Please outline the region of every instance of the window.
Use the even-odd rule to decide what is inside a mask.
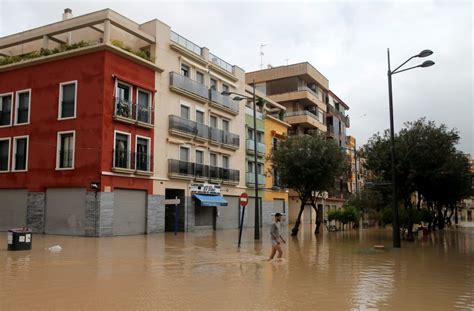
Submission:
[[[217,165],[217,155],[213,153],[210,153],[210,166],[211,166],[217,167],[218,163]]]
[[[180,161],[183,161],[188,162],[189,160],[189,148],[185,147],[180,147]]]
[[[227,168],[227,170],[230,166],[229,165],[229,156],[224,156],[223,154],[222,159],[222,166],[223,168]]]
[[[0,140],[0,172],[7,172],[9,171],[10,159],[10,138],[3,138],[1,139]]]
[[[190,118],[190,108],[188,106],[182,105],[181,106],[181,117],[189,120]]]
[[[196,110],[196,122],[203,124],[204,124],[204,112],[199,110]]]
[[[150,149],[150,139],[145,137],[141,137],[137,136],[136,141],[136,170],[143,171],[150,171],[150,157],[149,153]]]
[[[250,161],[247,161],[247,172],[252,173],[254,172],[254,163]]]
[[[25,124],[29,123],[30,119],[29,112],[30,108],[30,100],[31,90],[27,90],[23,91],[20,91],[16,93],[16,115],[15,124]]]
[[[217,117],[215,116],[210,116],[210,127],[215,128],[217,128]]]
[[[258,174],[263,174],[263,165],[262,163],[258,163],[257,166],[257,170]]]
[[[254,140],[254,130],[251,128],[247,128],[247,139],[252,140]]]
[[[190,68],[189,66],[185,64],[181,64],[181,75],[189,78],[190,76]]]
[[[202,72],[196,71],[196,81],[204,85],[205,84],[204,81],[204,74]]]
[[[229,92],[229,86],[225,84],[222,84],[222,91]]]
[[[272,170],[273,174],[273,186],[278,187],[280,186],[280,180],[276,170],[274,169]]]
[[[28,155],[28,139],[27,135],[22,137],[15,137],[14,140],[14,145],[13,149],[14,151],[13,156],[14,154],[13,161],[13,171],[26,171],[27,169]]]
[[[224,120],[223,118],[222,123],[222,128],[225,132],[229,132],[229,122],[228,120]]]
[[[272,146],[273,150],[277,150],[278,148],[279,143],[279,139],[275,137],[273,137],[272,142]]]
[[[257,131],[257,142],[262,143],[263,141],[263,132]]]
[[[210,88],[216,90],[217,92],[217,80],[212,78],[210,78]]]
[[[56,169],[74,169],[74,161],[75,139],[75,131],[70,131],[68,132],[59,132],[57,142],[57,158]]]
[[[195,162],[198,164],[203,164],[204,162],[204,152],[200,150],[196,150],[196,158]]]
[[[61,83],[60,86],[59,119],[76,118],[76,93],[77,81],[73,81],[71,82]]]
[[[11,124],[12,110],[12,94],[10,93],[11,94],[6,94],[0,95],[0,126],[10,126]]]
[[[129,154],[130,146],[130,134],[116,132],[115,135],[115,148],[114,163],[114,167],[121,168],[130,168],[130,158]]]
[[[116,97],[126,101],[131,101],[131,86],[127,84],[121,83],[123,82],[118,82],[117,85],[116,93]]]
[[[151,123],[151,96],[150,92],[145,91],[139,89],[137,93],[137,121],[148,123]]]

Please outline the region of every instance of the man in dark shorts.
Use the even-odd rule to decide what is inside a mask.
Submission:
[[[286,243],[286,242],[283,238],[280,233],[280,226],[281,216],[283,216],[279,213],[275,213],[275,222],[272,224],[270,232],[271,239],[272,245],[272,249],[271,254],[268,260],[273,260],[274,256],[278,251],[278,259],[281,259],[283,253],[280,244],[281,242]]]

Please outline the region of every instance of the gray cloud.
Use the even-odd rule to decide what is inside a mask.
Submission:
[[[157,18],[168,24],[176,31],[199,45],[209,47],[212,52],[229,62],[240,66],[249,72],[260,68],[259,46],[263,43],[268,44],[264,49],[264,63],[276,66],[286,64],[285,58],[291,63],[309,61],[329,79],[331,89],[350,106],[351,126],[349,133],[357,137],[359,145],[365,143],[372,134],[388,127],[388,112],[386,47],[391,48],[392,65],[398,65],[410,56],[428,47],[436,52],[430,58],[436,62],[435,66],[425,69],[418,69],[394,76],[394,108],[396,129],[400,128],[404,122],[423,117],[459,129],[461,137],[460,149],[474,154],[473,143],[473,22],[474,8],[471,1],[424,1],[378,2],[374,1],[304,2],[166,2],[70,1],[50,2],[0,1],[0,37],[59,20],[64,7],[72,7],[74,16],[109,7],[138,22]],[[423,60],[413,60],[414,65]]]

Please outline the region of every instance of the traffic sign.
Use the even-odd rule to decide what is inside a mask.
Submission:
[[[243,192],[240,196],[240,205],[243,206],[247,206],[248,202],[248,194],[244,192],[244,194]]]
[[[164,202],[165,205],[179,205],[180,203],[180,199],[178,198],[174,199],[165,199]]]

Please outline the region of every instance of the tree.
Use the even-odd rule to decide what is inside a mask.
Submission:
[[[405,123],[405,127],[395,136],[395,156],[396,160],[395,175],[397,186],[397,199],[399,203],[403,203],[406,211],[406,225],[408,233],[407,240],[413,240],[413,224],[415,223],[417,214],[412,210],[420,210],[422,198],[426,201],[431,214],[436,214],[436,224],[439,229],[443,229],[447,216],[448,209],[455,210],[457,202],[469,194],[471,175],[467,158],[455,148],[460,138],[455,129],[448,129],[444,124],[438,125],[423,118],[416,121]],[[382,137],[376,133],[364,148],[367,168],[379,179],[387,181],[391,179],[390,140],[387,130]],[[413,193],[418,193],[418,202],[412,202]]]
[[[294,191],[298,194],[301,204],[297,219],[294,227],[291,232],[293,236],[297,235],[301,221],[301,216],[303,212],[305,205],[310,204],[317,213],[315,234],[319,233],[319,229],[321,222],[319,213],[319,209],[316,203],[318,199],[322,197],[323,192],[328,191],[333,187],[335,178],[342,175],[346,171],[346,164],[343,150],[333,141],[327,140],[325,136],[318,133],[312,135],[298,136],[291,136],[287,140],[282,142],[277,149],[273,149],[269,157],[272,162],[272,167],[277,173],[280,178],[281,185]]]
[[[350,223],[355,223],[359,220],[360,215],[356,208],[355,208],[351,206],[346,206],[341,209],[337,209],[329,212],[328,215],[328,220],[331,221],[333,220],[341,222],[343,224],[343,228],[344,230],[344,225]]]

